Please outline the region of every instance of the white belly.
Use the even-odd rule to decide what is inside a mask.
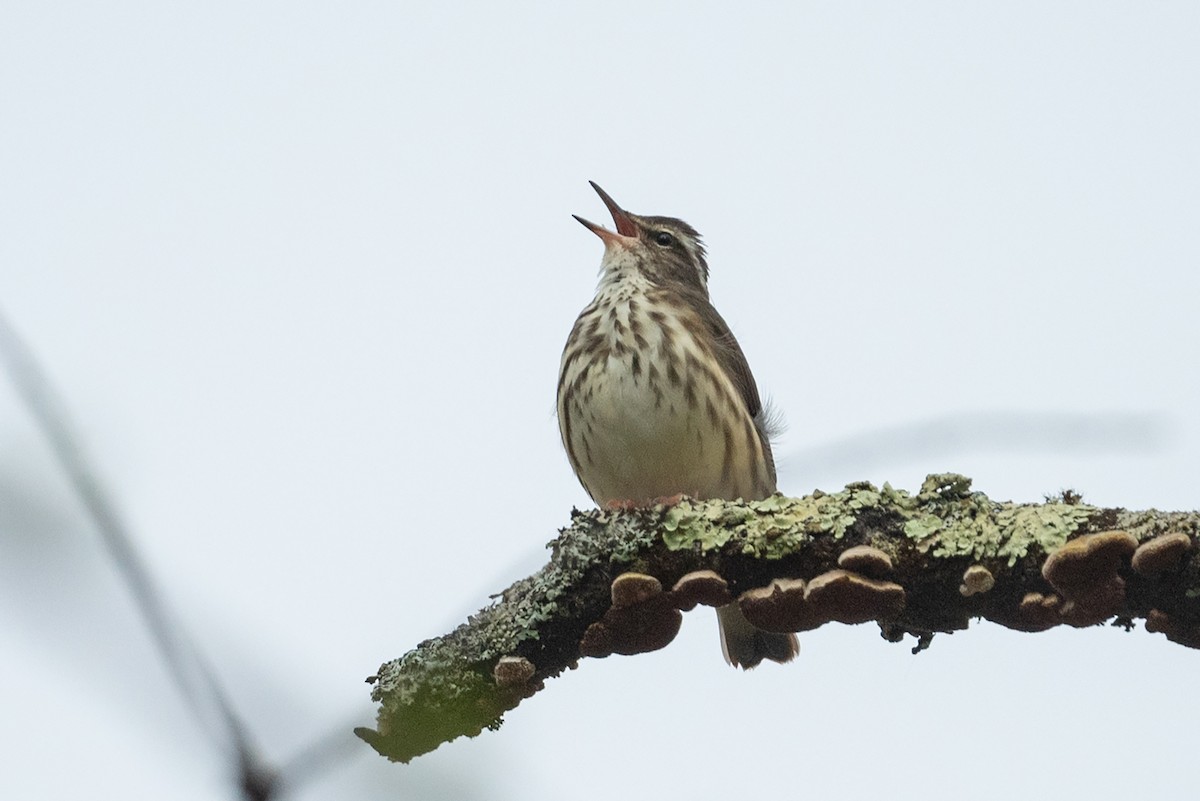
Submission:
[[[696,364],[712,362],[681,327],[672,327],[667,338],[649,318],[637,327],[643,341],[639,344],[630,333],[628,299],[619,298],[596,312],[605,321],[615,305],[621,325],[598,330],[608,344],[585,357],[564,362],[561,385],[574,389],[559,395],[559,418],[564,441],[577,475],[594,500],[602,504],[614,501],[644,502],[681,493],[700,498],[758,498],[773,491],[758,433],[730,380],[717,369],[699,369]],[[675,368],[668,372],[669,359]]]
[[[587,466],[580,471],[586,487],[599,502],[614,500],[646,500],[681,493],[701,498],[724,494],[722,475],[725,458],[724,433],[707,419],[702,410],[690,408],[681,390],[659,386],[660,393],[653,392],[645,375],[634,378],[627,358],[610,356],[595,386],[592,399],[582,410],[587,452],[583,456]]]

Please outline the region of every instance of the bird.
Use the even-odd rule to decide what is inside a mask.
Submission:
[[[698,499],[759,500],[776,493],[776,476],[768,430],[768,418],[746,357],[730,329],[709,299],[707,252],[697,229],[674,217],[637,215],[622,209],[596,182],[589,182],[612,216],[615,231],[573,215],[604,242],[604,249],[596,295],[577,317],[562,353],[557,393],[557,413],[561,436],[571,466],[587,493],[600,507],[635,508],[683,495]],[[735,601],[717,609],[723,654],[734,667],[753,668],[765,659],[788,663],[799,651],[795,635],[761,631],[745,618]]]

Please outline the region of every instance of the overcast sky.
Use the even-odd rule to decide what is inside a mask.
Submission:
[[[576,314],[591,298],[603,247],[569,215],[606,219],[590,178],[632,212],[681,216],[705,234],[712,294],[789,428],[779,445],[781,490],[794,495],[865,479],[915,491],[927,472],[961,471],[993,498],[1032,501],[1070,486],[1095,505],[1197,509],[1200,313],[1200,7],[1189,3],[1024,3],[560,4],[65,3],[7,1],[0,15],[0,306],[48,369],[173,609],[209,657],[268,760],[285,762],[315,739],[373,721],[365,677],[421,640],[450,630],[501,588],[545,562],[543,546],[587,499],[564,457],[553,412],[559,353]],[[1022,635],[982,622],[914,657],[867,625],[806,633],[798,661],[741,674],[722,663],[712,612],[697,610],[669,649],[641,657],[589,660],[508,715],[502,731],[452,743],[408,766],[391,765],[369,750],[301,785],[293,798],[596,799],[880,795],[891,798],[1192,795],[1197,654],[1148,633],[1097,629]],[[0,797],[230,799],[226,764],[173,688],[92,528],[15,392],[0,383]]]

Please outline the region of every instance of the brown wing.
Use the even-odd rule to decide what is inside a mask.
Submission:
[[[733,383],[753,420],[762,443],[772,487],[776,485],[776,472],[771,449],[769,434],[766,427],[766,417],[758,390],[747,359],[730,328],[708,298],[706,292],[675,287],[674,291],[684,294],[708,331],[714,344],[715,355],[723,371]]]

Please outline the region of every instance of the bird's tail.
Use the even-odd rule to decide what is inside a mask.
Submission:
[[[748,669],[756,667],[764,658],[783,664],[790,661],[799,653],[799,643],[795,634],[768,632],[757,628],[746,619],[736,601],[717,609],[722,648],[726,660],[732,665]]]

